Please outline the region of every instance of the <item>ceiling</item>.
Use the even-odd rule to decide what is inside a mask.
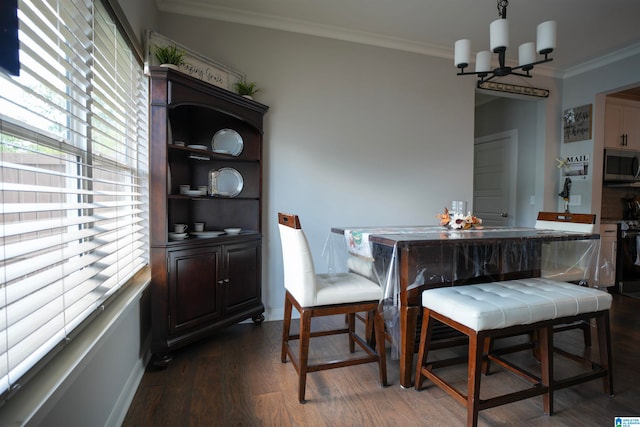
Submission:
[[[176,13],[356,42],[453,59],[453,43],[461,38],[471,38],[472,52],[489,49],[489,23],[498,17],[496,0],[224,0],[156,0],[159,11]],[[507,9],[510,26],[510,47],[507,51],[507,61],[517,61],[517,46],[522,43],[535,40],[536,25],[544,21],[557,20],[557,49],[552,55],[554,61],[535,67],[540,74],[564,77],[640,52],[640,0],[511,0]]]

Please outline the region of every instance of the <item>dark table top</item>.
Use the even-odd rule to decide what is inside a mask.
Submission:
[[[333,227],[331,232],[343,234],[347,231],[369,233],[369,242],[392,246],[424,246],[450,244],[480,243],[485,244],[494,242],[517,241],[527,240],[532,242],[574,240],[586,240],[599,239],[599,234],[539,229],[524,227],[478,227],[466,230],[448,229],[441,226],[393,226],[389,227]]]

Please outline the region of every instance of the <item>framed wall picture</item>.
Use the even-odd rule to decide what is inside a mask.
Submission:
[[[586,105],[565,110],[563,116],[563,124],[564,142],[566,143],[586,140],[590,140],[592,137],[592,104]]]
[[[156,66],[160,65],[154,53],[156,47],[176,46],[180,51],[184,52],[184,64],[179,67],[180,71],[213,85],[232,91],[235,83],[244,80],[244,74],[229,68],[211,59],[205,57],[182,45],[156,32],[150,30],[146,30],[145,63],[145,69],[149,66]]]

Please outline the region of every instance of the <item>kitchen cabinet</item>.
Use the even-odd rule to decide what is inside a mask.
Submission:
[[[261,287],[262,146],[263,140],[263,119],[267,106],[168,68],[150,67],[150,211],[152,335],[151,349],[155,365],[161,366],[171,361],[171,351],[203,338],[224,327],[250,318],[258,325],[264,320]],[[186,236],[174,233],[174,224],[187,224]],[[194,232],[195,222],[204,222],[204,231]],[[231,234],[222,230],[239,227],[241,233]]]
[[[605,112],[605,148],[626,148],[640,150],[640,103],[621,99],[608,99],[606,103]]]
[[[600,250],[597,263],[598,271],[597,279],[594,284],[597,287],[608,287],[616,285],[617,240],[617,224],[601,224],[600,229]]]

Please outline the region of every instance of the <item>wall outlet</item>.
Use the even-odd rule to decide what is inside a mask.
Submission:
[[[530,196],[530,202],[529,202],[531,206],[535,205],[535,196],[531,195],[533,196]]]
[[[581,204],[581,195],[579,194],[575,195],[570,195],[569,202],[569,206],[580,206]]]

